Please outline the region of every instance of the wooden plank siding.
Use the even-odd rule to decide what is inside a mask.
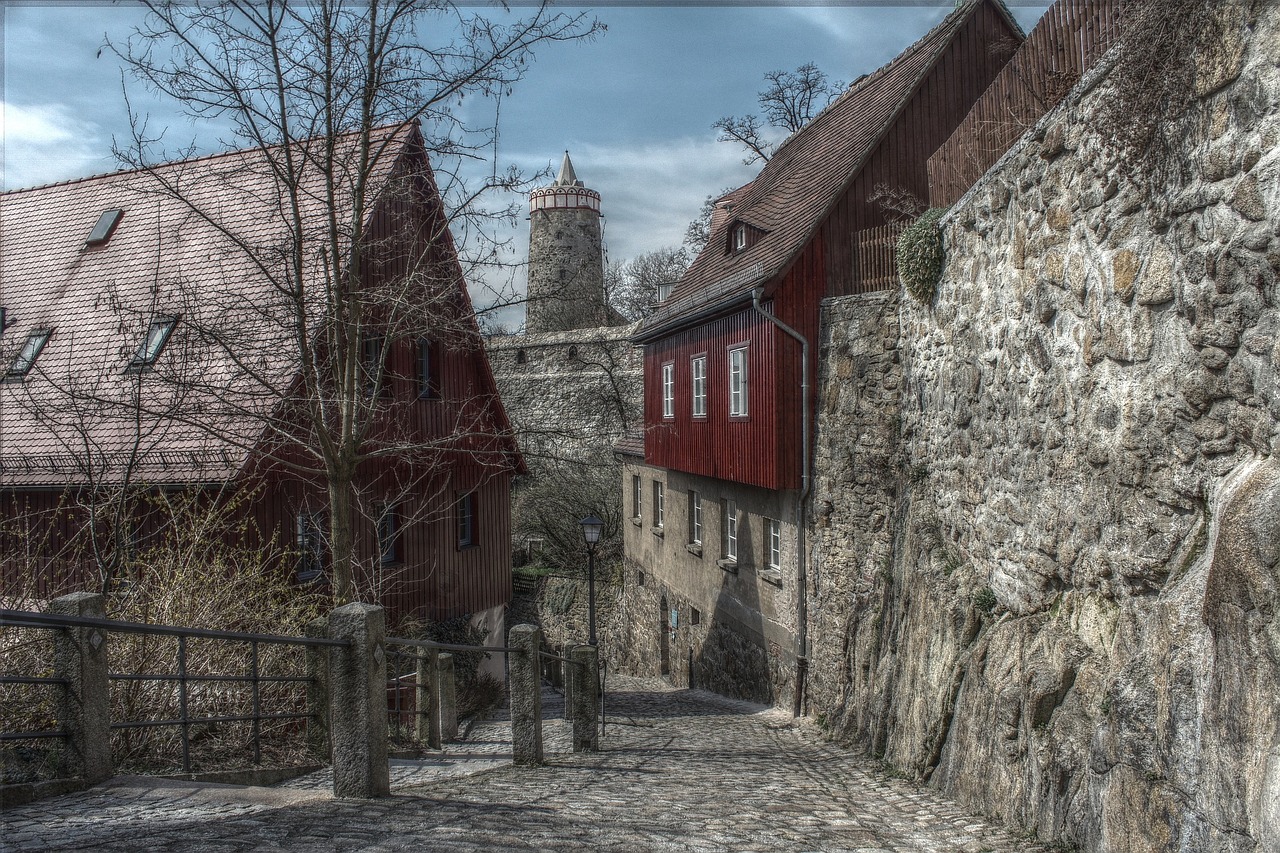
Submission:
[[[1014,57],[989,86],[960,125],[928,160],[929,185],[928,196],[932,207],[950,206],[986,172],[1028,128],[1053,107],[1114,42],[1122,0],[1060,0],[1048,9]]]

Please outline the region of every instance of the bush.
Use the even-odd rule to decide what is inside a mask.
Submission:
[[[919,301],[927,303],[932,300],[945,263],[945,253],[942,234],[938,222],[947,210],[943,208],[932,208],[923,214],[902,232],[897,247],[896,260],[900,278],[908,292]]]

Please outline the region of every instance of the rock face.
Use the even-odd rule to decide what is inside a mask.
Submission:
[[[1233,74],[1199,104],[1202,132],[1185,141],[1192,176],[1167,189],[1164,206],[1142,203],[1097,135],[1097,106],[1108,92],[1104,68],[1045,119],[943,219],[948,264],[933,303],[860,296],[831,302],[825,313],[812,538],[810,709],[834,734],[984,812],[1049,837],[1100,851],[1280,851],[1280,338],[1280,6],[1260,3],[1226,66]]]

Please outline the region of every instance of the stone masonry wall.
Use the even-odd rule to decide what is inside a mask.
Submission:
[[[1143,203],[1098,136],[1097,108],[1109,91],[1104,66],[1026,136],[944,219],[947,267],[933,303],[900,302],[900,388],[893,365],[892,320],[869,300],[828,305],[815,499],[810,708],[836,735],[971,806],[1037,833],[1097,851],[1266,851],[1280,849],[1280,485],[1280,232],[1280,6],[1262,3],[1228,7],[1249,21],[1202,72],[1199,131],[1185,141],[1193,176],[1163,193],[1168,209]]]

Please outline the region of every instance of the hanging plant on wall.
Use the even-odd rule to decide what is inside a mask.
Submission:
[[[903,230],[897,245],[896,260],[899,275],[908,292],[918,300],[926,303],[931,301],[944,266],[945,256],[942,233],[938,223],[946,208],[932,208],[924,213],[913,223]]]

